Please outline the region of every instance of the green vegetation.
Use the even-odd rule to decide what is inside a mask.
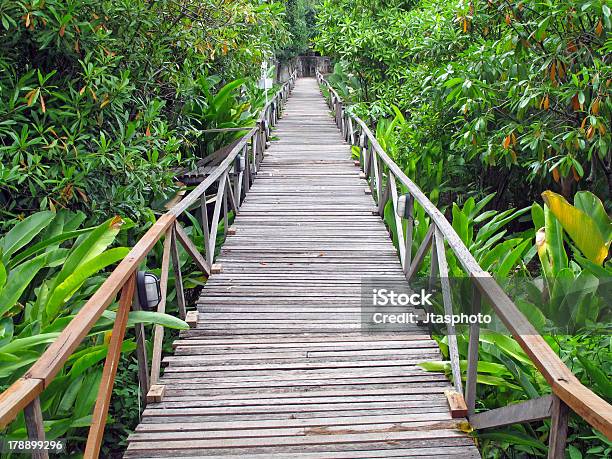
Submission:
[[[469,1],[464,2],[324,0],[318,10],[316,48],[337,61],[329,80],[350,105],[349,109],[376,128],[377,141],[452,221],[452,226],[483,268],[492,273],[553,348],[581,380],[606,400],[611,401],[610,280],[612,265],[609,259],[611,221],[605,208],[610,208],[611,172],[610,124],[612,105],[609,90],[612,79],[610,54],[611,10],[606,1],[533,2]],[[546,394],[551,390],[517,343],[505,334],[490,330],[480,336],[478,408],[494,408]],[[478,438],[484,457],[546,457],[549,421],[479,432]],[[567,455],[572,458],[609,457],[612,443],[584,423],[572,417]],[[414,251],[423,238],[430,219],[417,205]],[[461,359],[467,359],[468,333],[458,335]],[[461,276],[463,271],[448,252],[450,275]],[[451,371],[448,362],[424,365],[426,369]],[[389,205],[385,211],[386,224],[395,232],[393,212]],[[439,336],[443,355],[449,356],[445,337]],[[428,260],[421,272],[430,272]]]
[[[534,1],[332,0],[186,0],[0,0],[0,389],[4,389],[27,371],[145,231],[153,224],[180,187],[174,174],[241,137],[241,132],[211,133],[210,129],[253,126],[267,96],[257,85],[262,62],[277,58],[283,63],[313,47],[336,62],[330,81],[353,111],[373,126],[379,143],[442,211],[481,266],[492,273],[534,325],[584,384],[612,402],[612,343],[610,337],[611,220],[609,216],[612,185],[611,8],[607,0]],[[41,398],[47,438],[66,437],[83,446],[117,305],[111,305]],[[544,395],[551,390],[518,343],[493,328],[481,334],[478,409],[493,408]],[[103,456],[115,455],[139,417],[133,325],[137,323],[180,329],[187,325],[175,317],[174,277],[169,277],[169,315],[138,311],[131,315],[110,413],[113,427],[106,432]],[[479,432],[478,441],[485,457],[545,457],[549,421]],[[580,419],[571,418],[568,456],[572,459],[610,457],[612,444]],[[206,280],[182,250],[179,254],[187,295],[192,297]],[[423,209],[416,205],[413,251],[423,239],[429,222]],[[205,240],[196,217],[189,215],[182,223],[196,246],[201,249]],[[158,242],[146,263],[159,275],[162,248]],[[4,432],[14,438],[26,436],[22,415]],[[468,336],[462,332],[457,338],[465,372]],[[460,266],[449,252],[450,275],[462,276]],[[392,233],[398,231],[389,205],[384,218]],[[447,361],[424,365],[425,369],[450,371]],[[442,334],[438,341],[445,357],[449,352]]]
[[[61,0],[0,0],[0,305],[0,390],[19,378],[58,335],[140,236],[150,227],[179,188],[174,173],[240,137],[242,132],[210,133],[206,129],[253,126],[267,97],[256,85],[262,62],[278,55],[288,59],[306,48],[308,37],[305,18],[315,19],[309,2],[262,2],[255,0],[154,1],[142,0],[67,1]],[[116,307],[113,303],[41,398],[47,438],[67,437],[82,446],[87,433]],[[134,331],[129,329],[124,343],[122,360],[110,412],[113,429],[107,430],[103,453],[106,457],[120,450],[129,431],[134,428],[140,413],[135,372]],[[176,317],[174,278],[169,277],[169,315],[133,311],[130,321],[182,329],[187,325]],[[186,253],[179,251],[186,289],[198,289],[205,279],[191,264]],[[13,437],[25,437],[23,414],[5,432]],[[151,271],[159,273],[162,246],[158,243],[148,261]],[[201,229],[182,222],[198,248],[204,246]]]

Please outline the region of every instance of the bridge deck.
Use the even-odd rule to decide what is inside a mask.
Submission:
[[[425,372],[415,365],[419,362],[441,359],[435,342],[428,335],[366,334],[360,331],[360,277],[379,276],[403,278],[401,267],[381,219],[371,213],[375,208],[372,197],[363,193],[367,185],[350,159],[350,148],[341,138],[313,79],[300,79],[274,134],[280,139],[273,142],[235,223],[236,234],[228,237],[218,261],[223,265],[223,273],[211,276],[197,305],[200,313],[197,328],[184,332],[175,344],[175,355],[164,359],[168,365],[160,382],[166,386],[163,402],[149,404],[136,431],[131,437],[125,457],[178,457],[182,456],[284,458],[480,457],[471,439],[455,427],[458,421],[450,418],[444,391],[452,388],[443,374]]]

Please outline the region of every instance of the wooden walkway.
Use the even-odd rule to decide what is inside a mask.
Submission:
[[[398,258],[370,195],[365,194],[366,183],[350,158],[350,147],[341,139],[314,79],[299,79],[275,134],[278,138],[267,151],[265,160],[234,224],[235,235],[229,235],[217,262],[223,265],[223,273],[211,276],[200,298],[198,326],[183,333],[175,343],[175,355],[165,358],[166,368],[160,383],[166,386],[162,402],[149,404],[135,433],[130,436],[126,457],[304,458],[467,458],[480,457],[471,439],[456,427],[464,419],[451,419],[444,391],[452,388],[444,375],[422,371],[416,363],[441,359],[436,343],[424,334],[365,334],[360,331],[360,280],[362,276],[404,277]]]

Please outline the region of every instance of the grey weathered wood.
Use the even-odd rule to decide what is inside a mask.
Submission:
[[[177,240],[178,238],[176,228],[174,225],[171,232],[171,257],[174,275],[175,277],[175,287],[177,303],[178,307],[179,317],[184,320],[186,316],[186,303],[184,294],[182,277]]]
[[[434,225],[431,225],[428,230],[415,255],[415,257],[411,264],[407,274],[406,275],[407,280],[410,281],[412,278],[418,271],[428,251],[431,246],[434,232],[435,228]]]
[[[138,380],[140,393],[141,405],[143,408],[146,404],[146,395],[150,386],[150,378],[145,328],[144,324],[135,324],[136,352],[138,367]],[[132,310],[141,310],[141,309],[138,299],[138,295],[136,291],[134,298],[135,300],[132,306]]]
[[[39,398],[37,397],[29,404],[24,409],[24,417],[29,441],[45,441],[45,433],[40,402]],[[32,458],[39,459],[47,459],[49,456],[47,451],[39,449],[32,451]]]
[[[431,258],[437,260],[437,268],[440,278],[445,316],[453,316],[452,294],[450,284],[448,268],[445,251],[443,234],[436,228],[434,235],[434,247],[435,251]],[[450,363],[453,376],[453,383],[457,393],[462,395],[463,391],[460,364],[460,359],[455,326],[451,323],[447,323],[447,337]]]
[[[509,405],[503,407],[474,414],[469,416],[470,425],[475,429],[484,429],[509,425],[517,423],[532,422],[548,418],[552,415],[553,398],[550,394],[539,398]]]
[[[205,256],[206,260],[209,265],[212,263],[212,254],[209,249],[210,245],[210,228],[207,208],[206,191],[202,195],[200,202],[200,208],[202,224],[202,229],[204,237]]]
[[[177,221],[175,224],[175,229],[177,238],[185,250],[191,257],[194,261],[200,270],[206,275],[210,275],[210,265],[202,256],[182,227]]]
[[[468,409],[468,416],[472,416],[475,412],[477,377],[479,340],[480,324],[476,323],[470,324],[469,331],[468,356],[465,393],[465,398]],[[472,314],[477,315],[481,312],[481,298],[479,290],[473,287],[472,310]]]
[[[364,457],[384,457],[375,451],[393,452],[396,457],[411,457],[421,448],[434,448],[438,455],[477,457],[478,453],[468,436],[455,428],[444,391],[453,389],[443,372],[426,372],[417,363],[441,359],[436,343],[416,324],[403,333],[369,334],[361,328],[361,278],[386,276],[402,283],[406,276],[382,220],[371,213],[377,209],[373,196],[363,194],[364,184],[351,158],[351,150],[334,127],[334,118],[328,115],[314,80],[300,80],[272,136],[280,140],[272,140],[254,181],[243,178],[245,190],[252,184],[232,225],[232,234],[222,247],[197,305],[199,315],[190,314],[191,329],[182,331],[175,345],[175,355],[164,357],[165,371],[159,382],[166,388],[163,400],[149,405],[135,434],[130,437],[126,457],[174,455],[288,457],[309,452],[327,457],[354,457],[354,451],[365,451]],[[387,198],[379,192],[374,197],[398,200],[395,178],[383,179],[380,164],[372,163],[372,186],[388,190]],[[335,104],[336,120],[346,140],[355,141],[355,131],[340,104]],[[213,212],[210,236],[220,214]],[[214,206],[218,208],[223,192],[219,191]],[[267,131],[262,127],[262,152]],[[399,251],[406,250],[402,239]]]
[[[226,190],[225,184],[228,176],[225,172],[219,179],[217,197],[213,213],[210,230],[208,246],[207,247],[207,253],[210,253],[210,260],[211,265],[214,260],[214,257],[216,242],[217,231],[220,217],[221,215],[221,210],[223,201],[222,196]]]
[[[567,437],[569,414],[568,406],[557,396],[552,396],[551,417],[551,423],[549,437],[549,444],[548,459],[564,459]]]
[[[167,294],[167,289],[171,254],[172,238],[172,228],[166,232],[163,247],[160,280],[161,299],[157,307],[157,313],[165,313]],[[161,325],[155,325],[153,329],[153,344],[151,366],[151,371],[149,381],[149,385],[157,384],[160,375],[164,329]]]

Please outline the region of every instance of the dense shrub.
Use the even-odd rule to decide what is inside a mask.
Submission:
[[[0,8],[0,207],[6,220],[40,209],[80,208],[101,216],[113,213],[139,218],[151,204],[164,199],[174,191],[172,168],[189,160],[199,138],[194,130],[212,125],[215,120],[203,119],[212,93],[222,84],[240,77],[258,74],[261,61],[287,40],[281,4],[243,0],[232,2],[216,0],[192,2],[129,0],[87,1],[39,0],[33,2],[1,0]],[[224,111],[235,110],[234,106],[223,106]],[[243,97],[238,103],[249,102]]]

